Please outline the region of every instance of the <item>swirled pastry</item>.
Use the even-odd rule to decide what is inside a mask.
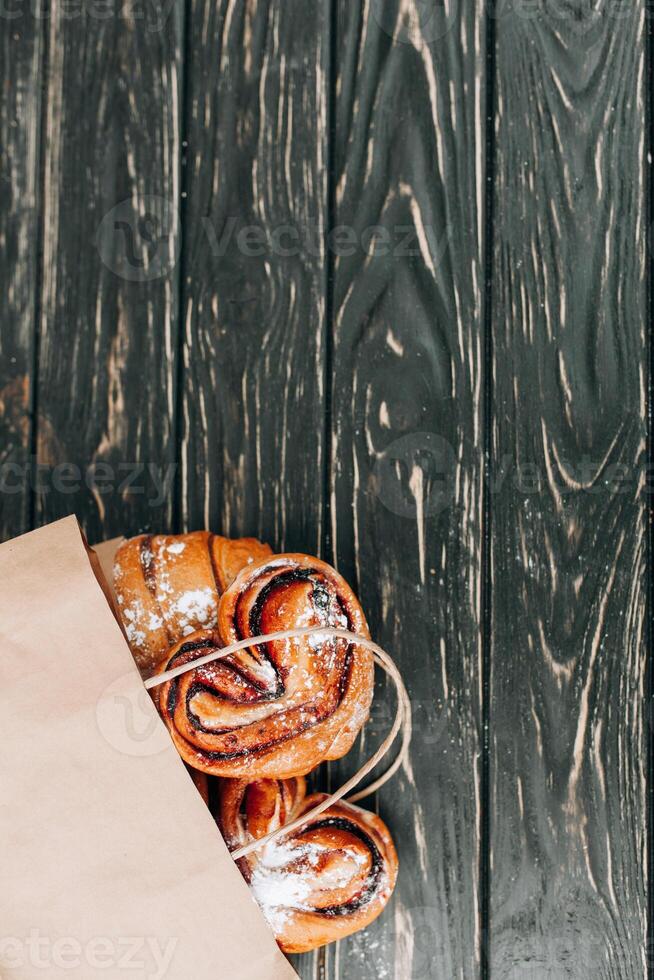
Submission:
[[[397,854],[388,829],[378,816],[341,801],[291,835],[284,836],[239,861],[239,866],[284,952],[291,953],[305,952],[342,938],[368,925],[378,917],[388,903],[396,882],[398,866]],[[326,798],[326,794],[316,794],[305,798],[305,785],[303,779],[287,781],[265,780],[250,782],[243,780],[221,780],[218,821],[230,851],[264,836],[309,811]]]
[[[340,758],[349,750],[368,715],[373,693],[373,660],[368,650],[347,640],[315,637],[263,643],[187,673],[158,687],[159,710],[183,759],[193,767],[221,777],[284,778],[306,774],[323,761]],[[178,643],[158,669],[159,673],[199,658],[234,641],[298,627],[334,626],[368,637],[367,623],[356,597],[340,575],[323,561],[303,555],[292,554],[269,557],[244,569],[220,599],[217,629],[197,632]]]
[[[207,532],[196,532],[179,536],[145,535],[125,541],[116,552],[114,567],[114,589],[121,618],[133,655],[142,673],[148,676],[172,646],[185,636],[201,628],[211,628],[216,626],[219,599],[243,567],[270,554],[270,548],[255,539],[230,540]]]

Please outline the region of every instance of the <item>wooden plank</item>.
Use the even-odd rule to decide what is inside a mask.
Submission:
[[[36,290],[38,254],[39,148],[41,106],[41,69],[44,23],[17,8],[3,18],[0,34],[0,86],[3,96],[0,112],[0,144],[2,156],[0,191],[0,241],[3,259],[0,263],[0,462],[0,540],[5,540],[25,531],[29,525],[29,482],[32,429],[30,416],[33,374],[33,351],[36,316]]]
[[[324,487],[324,383],[325,279],[323,242],[326,200],[328,2],[308,0],[299,6],[276,0],[193,0],[190,46],[194,53],[188,96],[188,193],[185,216],[184,314],[185,318],[182,454],[183,523],[190,528],[207,526],[224,533],[259,535],[277,549],[321,552]]]
[[[398,843],[401,871],[393,906],[375,925],[328,955],[326,975],[354,979],[378,977],[478,978],[481,952],[480,888],[481,566],[482,457],[484,114],[485,27],[482,4],[432,8],[416,2],[337,2],[337,95],[335,125],[335,226],[348,226],[334,237],[334,336],[332,476],[332,533],[338,566],[357,588],[375,636],[399,660],[413,700],[416,730],[406,771],[380,793],[379,807]],[[378,737],[389,724],[391,695],[375,712],[373,725]],[[369,245],[372,226],[378,226],[376,246]],[[368,735],[361,754],[371,752]]]
[[[647,516],[644,485],[647,426],[646,253],[644,62],[644,3],[637,1],[615,18],[576,3],[567,16],[546,7],[537,18],[497,17],[497,132],[493,323],[495,397],[492,456],[507,476],[492,497],[492,637],[491,768],[492,778],[491,975],[498,980],[517,976],[642,979],[647,975],[646,721],[645,717]]]
[[[184,357],[181,447],[182,521],[186,528],[208,527],[228,535],[258,535],[279,551],[322,552],[325,479],[325,340],[326,284],[323,236],[326,222],[329,4],[323,0],[304,0],[301,7],[278,0],[220,0],[192,0],[189,46],[195,53],[189,69],[187,97],[187,194],[184,213]],[[302,978],[313,978],[321,962],[321,953],[292,958]]]
[[[92,539],[147,528],[165,529],[170,524],[174,451],[178,288],[175,264],[179,248],[179,173],[181,152],[180,83],[183,7],[175,0],[162,6],[124,4],[103,13],[98,5],[83,6],[75,17],[61,0],[51,0],[45,174],[43,284],[38,392],[38,456],[43,490],[37,495],[37,518],[41,523],[77,511]]]

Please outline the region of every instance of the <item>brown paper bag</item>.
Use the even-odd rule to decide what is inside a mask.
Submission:
[[[0,751],[0,975],[3,979],[125,977],[141,980],[288,980],[297,976],[283,957],[174,748],[146,692],[123,637],[95,577],[75,519],[69,518],[0,546],[0,681],[2,696]]]

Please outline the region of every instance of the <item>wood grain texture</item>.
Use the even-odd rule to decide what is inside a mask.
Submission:
[[[194,67],[188,90],[187,198],[185,212],[183,429],[181,446],[183,518],[185,527],[210,527],[222,533],[259,535],[277,549],[321,552],[324,485],[324,389],[325,277],[323,240],[327,197],[327,52],[329,48],[329,5],[321,0],[308,0],[301,7],[278,0],[192,0],[190,22]]]
[[[0,175],[0,337],[0,540],[5,540],[28,529],[30,504],[29,478],[32,429],[30,416],[33,374],[33,349],[35,332],[39,210],[39,145],[41,106],[41,70],[44,23],[31,16],[26,8],[15,7],[0,22],[0,90],[3,96],[0,111],[0,145],[3,151]]]
[[[408,0],[184,0],[104,5],[51,0],[47,17],[1,18],[0,206],[0,464],[28,465],[37,444],[37,524],[77,511],[92,539],[176,525],[262,536],[276,549],[314,552],[334,561],[362,598],[375,637],[397,657],[412,695],[416,733],[406,770],[373,801],[397,839],[402,871],[394,902],[376,925],[340,944],[293,960],[303,980],[562,980],[643,980],[647,975],[647,834],[646,597],[648,577],[646,472],[648,401],[645,151],[645,0],[603,6],[580,1],[535,4]],[[0,537],[12,537],[30,524],[29,480],[3,469],[16,493],[0,492]],[[361,746],[328,774],[335,785],[366,756],[391,723],[392,696],[382,688]],[[483,711],[490,711],[490,800],[483,800]],[[484,880],[484,803],[490,803],[491,880]],[[485,242],[485,180],[493,181],[492,242]],[[490,698],[484,705],[483,632],[492,660]],[[484,534],[490,534],[490,583],[484,581]],[[484,895],[489,896],[490,946],[482,932]],[[490,431],[492,465],[485,485],[482,459]],[[495,118],[485,119],[487,83],[494,94]],[[494,126],[494,154],[486,161],[487,127]],[[490,618],[481,623],[488,584]]]
[[[629,979],[647,977],[645,947],[647,906],[645,640],[647,521],[644,485],[647,426],[646,247],[644,167],[644,3],[634,3],[617,19],[575,2],[564,17],[548,11],[526,20],[510,12],[497,19],[497,93],[493,331],[495,404],[493,438],[495,477],[508,477],[495,486],[492,502],[492,783],[491,974],[497,980],[526,976]]]
[[[401,775],[380,793],[379,808],[395,836],[400,856],[400,879],[391,908],[375,925],[329,954],[327,976],[346,978],[478,978],[480,966],[480,861],[482,386],[483,357],[484,21],[481,6],[427,8],[424,4],[394,1],[356,3],[338,2],[335,138],[335,225],[353,229],[354,248],[347,245],[351,232],[339,231],[334,250],[334,340],[331,528],[338,567],[358,591],[375,637],[399,660],[413,701],[415,729],[410,761]],[[392,697],[383,694],[372,721],[379,737],[389,725]],[[370,735],[360,751],[370,753]]]
[[[175,369],[178,300],[176,258],[179,249],[180,81],[182,29],[180,4],[99,6],[89,1],[73,16],[61,0],[53,0],[50,17],[45,173],[43,283],[38,390],[38,456],[43,490],[37,497],[37,520],[42,523],[74,511],[81,515],[91,539],[144,528],[166,528],[171,521],[171,468],[174,458]]]

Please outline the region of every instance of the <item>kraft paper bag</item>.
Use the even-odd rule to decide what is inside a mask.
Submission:
[[[75,518],[69,518],[0,546],[0,681],[2,696],[0,743],[0,974],[3,980],[42,978],[132,978],[136,980],[292,980],[296,975],[282,954],[231,858],[211,816],[175,750],[144,687],[124,639],[93,570]]]

